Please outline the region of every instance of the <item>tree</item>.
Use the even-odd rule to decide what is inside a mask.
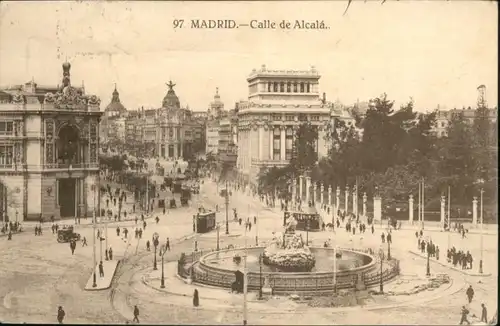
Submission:
[[[452,114],[447,130],[447,137],[441,143],[441,147],[439,154],[441,160],[439,166],[439,173],[446,183],[455,189],[456,197],[461,200],[465,200],[473,197],[472,186],[476,180],[475,172],[477,163],[473,154],[474,143],[471,126],[466,121],[462,112]]]
[[[292,170],[298,174],[303,174],[304,172],[312,170],[317,161],[318,155],[316,148],[316,143],[318,139],[318,131],[316,126],[312,126],[310,122],[306,122],[301,124],[300,124],[295,134],[293,145],[294,149],[293,150],[296,154],[292,156],[289,164]]]

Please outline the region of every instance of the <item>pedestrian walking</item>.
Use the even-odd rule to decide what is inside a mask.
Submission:
[[[170,243],[169,238],[167,238],[166,243],[166,250],[170,251]]]
[[[76,246],[76,242],[72,241],[70,243],[70,247],[72,255],[74,255],[74,253]]]
[[[156,223],[157,225],[159,222],[159,218],[157,215],[155,219]]]
[[[193,305],[194,307],[198,307],[199,305],[199,294],[197,289],[194,290],[193,301]]]
[[[163,215],[165,215],[166,211],[165,207],[163,207]]]
[[[117,236],[120,236],[120,228],[118,227],[117,226],[116,231]]]
[[[468,302],[471,303],[472,300],[474,295],[474,291],[472,287],[472,285],[470,285],[466,292],[467,298],[468,298]]]
[[[82,242],[82,247],[87,246],[88,246],[87,242],[86,237],[83,237]]]
[[[374,230],[374,226],[372,223],[371,229],[371,233],[374,234],[375,228]]]
[[[467,310],[465,306],[463,306],[461,312],[461,316],[460,325],[464,325],[463,324],[465,321],[469,326],[470,324],[470,323],[467,318],[468,313],[469,315],[469,310]]]
[[[57,315],[57,319],[59,323],[59,324],[63,324],[63,322],[65,315],[65,311],[64,311],[62,306],[59,306],[58,308]]]
[[[488,323],[487,318],[487,310],[484,303],[481,304],[482,309],[481,318],[481,322]]]
[[[108,251],[109,259],[110,260],[114,259],[113,258],[113,252],[111,247],[110,246]]]
[[[146,221],[144,221],[143,224],[143,229],[145,230],[147,225]]]
[[[99,266],[98,265],[100,277],[104,277],[104,272],[103,263],[104,262],[100,261]]]
[[[147,239],[146,246],[147,251],[150,251],[150,241],[148,240]]]
[[[133,322],[135,322],[140,323],[139,318],[139,309],[136,304],[134,307],[133,315],[134,314]]]
[[[137,224],[138,220],[137,215],[135,218],[135,224]]]

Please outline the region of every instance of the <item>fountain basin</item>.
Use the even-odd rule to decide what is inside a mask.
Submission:
[[[265,247],[253,247],[247,249],[248,290],[258,290],[261,284],[265,287],[271,287],[275,294],[303,293],[328,294],[334,290],[334,273],[336,281],[336,289],[355,289],[361,283],[367,286],[378,284],[381,276],[386,281],[396,276],[399,272],[399,266],[398,261],[394,260],[389,264],[390,268],[386,269],[380,276],[378,265],[373,257],[365,252],[341,248],[342,258],[337,258],[337,270],[333,273],[333,248],[327,248],[311,247],[310,249],[316,260],[315,265],[310,272],[288,272],[276,266],[270,266],[263,264],[259,264],[260,255],[264,253]],[[193,265],[192,278],[194,282],[202,284],[224,288],[231,288],[231,284],[235,281],[235,271],[243,271],[244,261],[244,249],[229,249],[210,253],[203,256]],[[187,273],[181,265],[178,272],[181,277],[187,277]],[[239,264],[233,261],[234,255],[239,255],[243,258]]]

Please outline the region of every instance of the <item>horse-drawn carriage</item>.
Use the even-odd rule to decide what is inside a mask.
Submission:
[[[61,243],[69,242],[73,240],[75,241],[79,241],[81,237],[79,233],[75,233],[74,230],[73,226],[63,226],[63,228],[57,231],[57,240],[60,244]]]

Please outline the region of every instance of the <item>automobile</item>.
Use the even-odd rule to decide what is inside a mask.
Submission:
[[[59,243],[63,243],[73,241],[71,240],[79,241],[81,237],[79,233],[75,233],[74,230],[73,226],[64,226],[63,228],[57,231],[57,240]]]

